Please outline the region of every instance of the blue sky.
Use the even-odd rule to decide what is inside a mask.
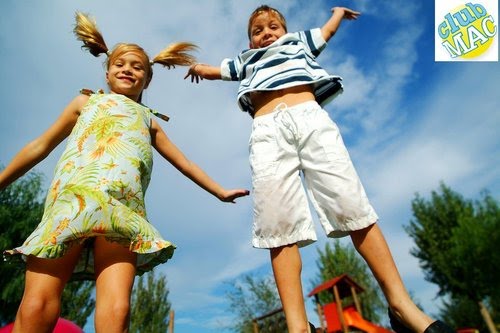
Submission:
[[[499,106],[500,66],[498,62],[434,62],[434,3],[430,1],[286,1],[271,0],[266,3],[281,10],[287,16],[289,31],[320,27],[328,18],[332,6],[348,6],[363,12],[359,20],[344,22],[318,61],[330,72],[344,77],[345,93],[325,107],[339,127],[372,203],[380,216],[380,222],[407,287],[428,313],[436,313],[440,303],[435,286],[426,282],[417,260],[408,253],[414,245],[403,229],[412,217],[410,204],[416,192],[426,197],[442,181],[468,198],[476,198],[484,188],[499,198]],[[153,56],[170,42],[186,40],[200,45],[197,55],[200,62],[215,64],[247,47],[246,28],[248,16],[262,1],[196,0],[173,1],[91,0],[3,0],[0,5],[2,16],[0,20],[0,93],[4,104],[0,113],[0,163],[6,164],[19,149],[46,129],[81,88],[105,88],[103,60],[82,51],[72,32],[75,10],[88,12],[94,15],[109,46],[122,41],[139,43]],[[159,156],[155,154],[155,166],[147,198],[149,218],[165,237],[179,246],[172,260],[158,268],[168,278],[169,298],[175,311],[175,333],[222,332],[221,323],[227,322],[230,315],[223,293],[225,282],[247,273],[270,275],[268,251],[252,249],[250,242],[252,211],[250,196],[233,205],[222,203],[190,182]],[[171,122],[161,124],[169,136],[187,155],[224,186],[251,188],[247,154],[251,118],[237,109],[236,100],[237,83],[203,81],[199,86],[183,80],[186,69],[181,67],[169,71],[156,66],[153,80],[144,97],[145,104],[171,116]],[[305,294],[313,288],[310,281],[317,273],[315,262],[318,248],[323,248],[327,241],[318,224],[318,242],[302,250]],[[47,187],[62,149],[63,144],[35,168],[45,174]],[[307,300],[311,321],[318,323],[311,300]],[[85,332],[94,332],[90,321]]]

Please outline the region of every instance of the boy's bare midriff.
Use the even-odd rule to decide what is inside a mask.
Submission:
[[[271,112],[280,104],[283,103],[290,107],[307,101],[315,100],[315,98],[312,87],[309,85],[302,85],[284,89],[271,91],[262,91],[252,92],[250,95],[251,100],[255,110],[254,117],[262,116]]]

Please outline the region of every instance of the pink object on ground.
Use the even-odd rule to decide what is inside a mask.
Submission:
[[[59,318],[54,329],[53,333],[84,333],[84,331],[78,326],[74,323],[68,320],[63,318]],[[8,333],[12,332],[13,327],[14,323],[10,323],[10,324],[0,328],[0,333]]]

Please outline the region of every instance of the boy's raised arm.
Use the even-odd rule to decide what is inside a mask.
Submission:
[[[355,11],[348,8],[342,7],[335,7],[331,9],[332,13],[331,17],[324,25],[321,29],[322,35],[326,42],[335,34],[343,18],[353,20],[357,19],[360,14],[360,12]]]

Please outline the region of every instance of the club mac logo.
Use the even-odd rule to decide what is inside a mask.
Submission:
[[[498,61],[498,42],[497,33],[498,29],[497,24],[498,0],[484,0],[480,3],[474,2],[460,3],[459,1],[441,0],[436,0],[435,17],[436,32],[435,37],[436,41],[435,46],[435,61]]]

